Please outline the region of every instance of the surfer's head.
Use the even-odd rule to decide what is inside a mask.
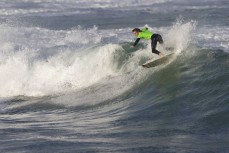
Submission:
[[[135,36],[138,36],[140,34],[138,33],[142,31],[138,28],[134,28],[132,31]]]

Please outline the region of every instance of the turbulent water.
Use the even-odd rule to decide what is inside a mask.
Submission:
[[[206,0],[202,1],[196,0],[188,1],[180,0],[32,0],[0,0],[0,7],[0,139],[0,153],[52,153],[56,152],[93,153],[107,152],[122,153],[177,152],[181,153],[188,152],[209,152],[224,153],[229,152],[229,12],[229,0]],[[141,40],[137,48],[131,49],[130,46],[136,39],[130,31],[136,27],[142,28],[146,26],[155,33],[161,34],[165,43],[157,46],[159,50],[167,54],[174,52],[175,56],[167,64],[153,68],[147,69],[140,66],[150,59],[157,59],[157,55],[151,53],[150,42]],[[165,51],[164,47],[174,47],[173,51]]]

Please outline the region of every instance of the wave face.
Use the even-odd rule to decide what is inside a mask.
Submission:
[[[156,152],[228,152],[229,106],[229,70],[229,29],[225,15],[229,7],[228,2],[223,0],[215,2],[209,0],[202,2],[197,1],[185,2],[181,0],[134,1],[92,0],[87,1],[59,0],[10,1],[2,0],[0,10],[0,73],[0,134],[1,138],[0,152],[118,152],[142,153]],[[147,26],[150,30],[163,36],[165,45],[158,44],[157,49],[167,54],[174,52],[175,56],[168,64],[144,70],[140,65],[151,59],[159,58],[152,54],[150,42],[141,40],[138,46],[133,49],[129,47],[135,38],[131,33],[134,26],[141,27]],[[164,47],[173,47],[174,51],[166,51]],[[214,20],[208,16],[215,16]],[[182,18],[177,14],[183,14]]]

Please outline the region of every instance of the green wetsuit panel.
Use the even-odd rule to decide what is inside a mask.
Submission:
[[[139,32],[138,38],[143,39],[151,39],[151,36],[154,34],[152,32],[148,31],[148,28],[144,28],[140,31],[142,32]]]

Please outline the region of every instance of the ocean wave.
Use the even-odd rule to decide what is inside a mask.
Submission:
[[[1,63],[0,67],[1,71],[1,97],[22,95],[29,96],[41,96],[68,92],[87,87],[99,82],[104,79],[120,75],[124,75],[128,72],[137,71],[146,60],[154,57],[150,51],[150,42],[144,43],[143,48],[131,53],[130,49],[124,49],[125,45],[117,43],[112,44],[112,42],[106,43],[107,38],[121,37],[114,34],[109,35],[103,30],[99,31],[96,27],[89,29],[83,29],[80,27],[67,31],[63,31],[49,30],[40,28],[12,27],[1,25],[2,33],[1,41],[2,45],[1,50]],[[177,53],[188,47],[190,34],[193,28],[192,23],[177,23],[165,32],[169,34],[165,38],[169,44],[176,48]],[[170,34],[176,32],[177,39],[169,41]],[[122,35],[126,35],[126,33],[122,33],[127,29],[120,29]],[[127,79],[131,79],[132,75],[126,75]],[[164,47],[160,46],[158,47],[162,49]],[[131,34],[128,38],[132,38]],[[138,73],[142,73],[140,70]]]

